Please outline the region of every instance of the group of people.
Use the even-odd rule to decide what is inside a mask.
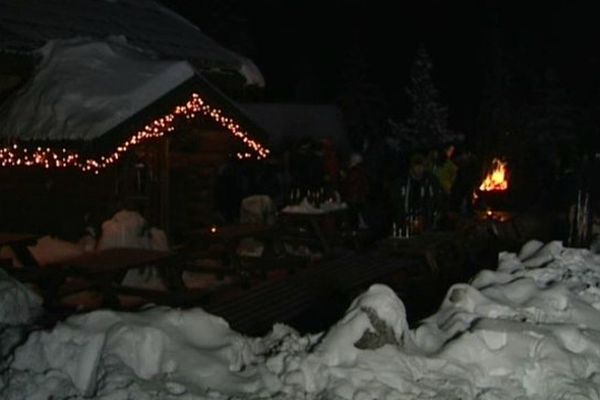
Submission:
[[[457,156],[455,144],[449,144],[425,153],[413,153],[405,163],[396,163],[405,167],[391,168],[383,174],[374,173],[369,167],[370,155],[355,153],[344,159],[338,152],[333,142],[328,139],[320,140],[305,138],[281,154],[277,161],[254,167],[227,165],[223,170],[217,186],[217,204],[223,208],[222,214],[225,220],[235,221],[241,199],[251,194],[266,194],[273,198],[276,207],[280,208],[301,197],[309,193],[328,196],[333,193],[348,205],[347,222],[352,229],[368,228],[379,236],[388,235],[394,225],[405,234],[415,233],[439,227],[447,222],[448,211],[462,212],[468,208],[473,183],[466,172],[469,153],[463,152]],[[234,188],[238,191],[232,194]]]
[[[299,187],[308,190],[315,187],[324,187],[328,190],[340,191],[341,197],[349,206],[349,223],[353,229],[368,228],[384,236],[394,226],[406,235],[433,229],[448,223],[448,214],[454,211],[458,213],[468,211],[473,184],[477,178],[470,167],[471,155],[465,151],[460,152],[456,158],[456,145],[449,144],[431,150],[427,153],[416,153],[412,154],[405,168],[387,172],[383,174],[374,174],[368,167],[369,160],[359,153],[351,154],[345,163],[340,161],[331,141],[326,140],[320,143],[314,141],[301,144],[290,155],[290,169],[291,186],[295,188]]]
[[[462,215],[469,215],[477,205],[473,205],[473,192],[482,179],[482,160],[459,144],[450,143],[434,148],[392,157],[384,152],[367,151],[346,156],[339,154],[333,141],[306,138],[295,143],[277,157],[255,164],[233,160],[222,169],[216,188],[217,202],[224,222],[234,223],[239,216],[240,202],[244,197],[255,194],[265,194],[272,198],[277,210],[312,193],[317,203],[333,197],[348,204],[347,223],[353,229],[367,228],[376,236],[408,236],[429,230],[453,228]],[[530,160],[519,157],[512,159],[510,180],[511,192],[509,207],[521,207],[516,211],[541,210],[557,220],[552,236],[574,243],[591,240],[593,235],[600,235],[592,230],[596,225],[598,191],[593,179],[594,173],[600,163],[600,156],[596,155],[587,162],[563,162],[564,157],[547,157],[556,164],[542,162],[532,156]],[[573,233],[586,232],[582,239]]]
[[[431,150],[426,153],[418,152],[411,154],[405,170],[393,171],[387,175],[388,182],[379,186],[383,192],[381,205],[388,210],[385,223],[379,225],[388,233],[391,225],[392,235],[406,237],[426,231],[450,226],[453,214],[466,213],[470,211],[472,190],[478,175],[473,172],[472,155],[464,150],[456,157],[456,145],[448,144]]]

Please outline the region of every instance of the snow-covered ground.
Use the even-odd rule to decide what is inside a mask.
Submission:
[[[600,399],[600,257],[586,250],[565,248],[558,242],[543,243],[531,241],[518,253],[500,253],[498,270],[483,270],[468,284],[457,284],[450,288],[438,312],[413,327],[408,326],[403,303],[388,286],[374,285],[355,300],[338,323],[320,334],[301,336],[291,328],[281,324],[274,325],[271,333],[263,337],[247,337],[231,330],[227,322],[200,309],[182,310],[154,307],[135,313],[99,311],[72,317],[51,330],[27,332],[24,341],[5,358],[0,384],[0,398],[7,399],[187,399],[388,399]],[[15,342],[14,330],[5,329],[0,340]],[[0,321],[5,326],[15,326],[15,321]]]

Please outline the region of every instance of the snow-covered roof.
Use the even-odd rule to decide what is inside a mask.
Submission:
[[[211,71],[236,72],[245,78],[246,84],[264,86],[264,80],[260,72],[253,62],[224,48],[207,36],[197,27],[182,17],[156,2],[150,0],[0,0],[0,49],[29,52],[44,46],[49,40],[68,39],[84,36],[100,40],[110,36],[124,36],[130,44],[145,50],[153,52],[162,58],[177,60],[186,60],[202,71]]]
[[[245,103],[240,106],[248,115],[268,132],[270,148],[280,151],[283,147],[292,145],[304,137],[310,137],[318,140],[329,138],[334,142],[338,151],[343,154],[349,153],[351,148],[342,122],[341,111],[333,104],[294,104],[272,103]]]
[[[127,43],[124,38],[112,38],[106,41],[98,41],[78,38],[69,40],[51,41],[37,52],[43,57],[34,75],[0,110],[0,137],[17,137],[22,140],[92,140],[101,136],[195,75],[193,67],[186,61],[163,61],[152,58]]]
[[[238,157],[266,157],[269,151],[256,140],[263,140],[262,129],[237,108],[233,101],[197,73],[192,65],[186,61],[168,61],[162,60],[129,44],[124,37],[110,37],[104,40],[81,38],[50,41],[38,51],[41,59],[29,80],[0,105],[0,138],[7,138],[10,144],[0,149],[0,166],[76,167],[85,171],[96,172],[118,160],[121,154],[142,141],[175,131],[179,121],[201,116],[215,122],[237,138],[246,148],[246,153],[238,153]]]

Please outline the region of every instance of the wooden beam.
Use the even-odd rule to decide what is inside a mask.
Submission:
[[[159,172],[160,198],[160,223],[163,229],[166,233],[168,238],[170,231],[170,159],[169,155],[170,147],[170,138],[163,138],[160,148]]]

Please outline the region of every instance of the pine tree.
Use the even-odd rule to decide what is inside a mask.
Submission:
[[[411,113],[400,129],[400,133],[417,148],[424,148],[438,145],[452,139],[452,135],[447,126],[447,107],[441,105],[438,99],[439,95],[432,78],[432,73],[433,65],[430,57],[423,46],[418,51],[416,59],[412,67],[409,85],[406,89],[406,93],[410,100],[412,105]]]

